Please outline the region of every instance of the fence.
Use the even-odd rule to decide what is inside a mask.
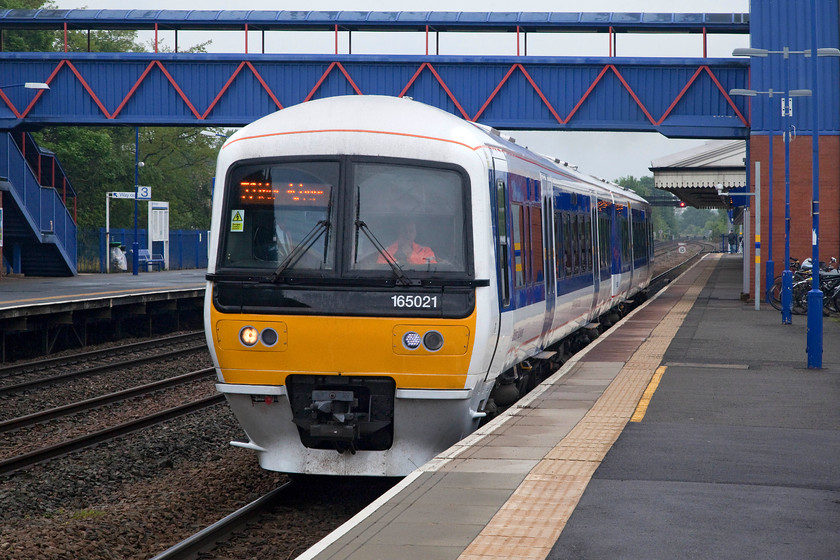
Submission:
[[[208,247],[209,231],[201,230],[169,230],[169,270],[206,268],[208,263]],[[78,230],[78,272],[105,273],[108,261],[108,248],[106,244],[105,227],[96,229],[91,228]],[[120,243],[126,252],[130,251],[134,240],[134,228],[110,228],[110,243]],[[137,240],[140,248],[144,248],[148,246],[146,229],[138,229]],[[162,249],[156,248],[159,243],[155,243],[154,253],[163,253]],[[130,257],[127,262],[132,263]]]

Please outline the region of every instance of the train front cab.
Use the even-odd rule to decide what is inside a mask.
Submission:
[[[493,320],[479,320],[480,307],[490,304],[488,291],[476,296],[490,281],[476,279],[472,233],[470,172],[456,166],[398,159],[301,157],[246,161],[231,168],[221,215],[218,261],[208,292],[207,321],[220,374],[219,390],[224,393],[250,441],[233,444],[257,451],[263,468],[286,472],[403,476],[472,431],[480,418],[470,371],[476,341],[495,339]],[[435,254],[394,263],[387,258],[392,239],[411,220],[418,231],[416,240]],[[284,256],[275,251],[280,224],[297,240],[308,239],[306,250]]]

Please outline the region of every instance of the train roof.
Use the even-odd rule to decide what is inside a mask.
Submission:
[[[472,149],[487,142],[487,134],[446,111],[403,97],[372,95],[347,95],[317,99],[288,107],[257,120],[238,131],[227,141],[226,145],[241,139],[266,134],[277,134],[287,131],[371,131],[408,137],[444,138],[456,144],[461,144]]]
[[[225,148],[245,139],[281,135],[285,132],[316,131],[374,131],[406,137],[444,138],[449,142],[462,145],[472,150],[480,146],[491,146],[505,151],[563,177],[572,182],[582,183],[610,193],[643,202],[641,197],[617,185],[582,172],[558,159],[535,153],[515,143],[512,138],[487,126],[466,121],[443,110],[407,98],[373,95],[350,95],[324,98],[288,107],[257,120],[238,131],[225,142]],[[317,118],[313,118],[313,110],[317,111]]]

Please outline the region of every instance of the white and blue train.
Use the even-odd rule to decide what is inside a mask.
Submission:
[[[496,131],[409,99],[378,96],[349,96],[317,100],[284,109],[244,127],[225,142],[218,156],[205,313],[206,335],[218,374],[218,390],[225,394],[248,439],[232,443],[257,452],[262,468],[290,473],[404,476],[476,429],[481,421],[549,371],[542,364],[558,364],[566,342],[626,301],[643,294],[652,274],[651,207],[639,196],[519,146]]]

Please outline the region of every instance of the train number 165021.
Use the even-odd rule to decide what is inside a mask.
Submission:
[[[390,297],[394,308],[438,308],[439,304],[439,300],[438,296],[420,295],[394,295]]]

